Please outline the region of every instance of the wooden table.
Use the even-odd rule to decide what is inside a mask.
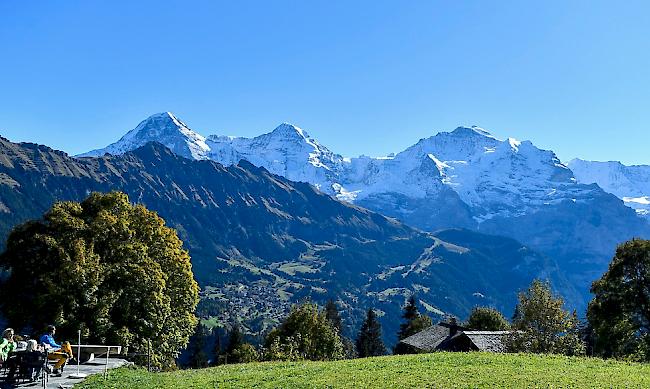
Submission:
[[[84,362],[90,362],[94,360],[95,356],[103,356],[105,353],[107,359],[112,352],[115,355],[121,353],[122,346],[96,345],[71,345],[72,351],[75,358],[76,358],[80,350],[81,358],[84,358]]]

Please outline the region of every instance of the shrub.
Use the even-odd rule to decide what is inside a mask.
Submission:
[[[232,356],[233,362],[238,363],[245,363],[254,362],[259,360],[259,355],[257,351],[254,346],[249,343],[242,343],[235,348],[230,355]]]

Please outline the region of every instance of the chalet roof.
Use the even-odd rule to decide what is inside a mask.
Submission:
[[[462,327],[446,323],[439,323],[402,340],[401,342],[421,350],[430,352],[433,351],[455,331],[465,329]]]
[[[505,347],[503,340],[506,335],[510,333],[510,331],[463,331],[456,336],[467,336],[480,351],[499,352],[505,352]]]
[[[506,350],[502,340],[510,331],[471,331],[459,326],[455,326],[447,323],[438,323],[424,330],[402,340],[401,342],[426,352],[432,352],[438,350],[444,350],[454,344],[464,336],[481,351],[498,352],[502,352]]]

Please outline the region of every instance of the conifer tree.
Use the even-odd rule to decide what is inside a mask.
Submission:
[[[208,330],[203,324],[199,324],[196,329],[195,333],[190,339],[188,348],[190,353],[188,364],[190,368],[197,369],[204,368],[208,367],[208,357],[205,351],[206,340],[208,336]]]
[[[404,308],[404,312],[402,316],[406,321],[407,319],[407,323],[413,320],[419,316],[418,308],[417,308],[415,300],[415,297],[412,295],[408,300],[406,305]],[[403,324],[401,327],[404,328]]]
[[[243,335],[240,328],[238,324],[235,324],[229,333],[229,337],[227,346],[225,351],[226,353],[227,363],[237,363],[235,351],[243,344]]]
[[[214,358],[211,365],[215,366],[219,364],[219,360],[222,355],[222,351],[221,334],[218,328],[214,328],[212,332],[215,339],[214,341],[214,345],[213,350]]]
[[[340,315],[336,304],[333,300],[329,300],[325,307],[325,313],[326,317],[331,324],[337,331],[341,339],[343,345],[344,359],[352,359],[357,357],[355,346],[355,342],[342,334],[342,320]]]
[[[414,348],[406,344],[400,342],[400,341],[425,329],[432,325],[431,319],[428,316],[420,315],[416,303],[415,297],[411,296],[408,300],[401,317],[406,321],[400,325],[400,329],[398,333],[398,342],[393,349],[393,354],[409,354],[417,352]]]
[[[327,319],[331,324],[338,332],[340,335],[341,331],[342,321],[337,307],[334,301],[330,299],[327,303],[325,307],[325,315]]]
[[[386,349],[382,339],[381,326],[373,309],[372,308],[367,311],[367,316],[359,332],[356,342],[358,356],[362,358],[367,357],[386,355]]]

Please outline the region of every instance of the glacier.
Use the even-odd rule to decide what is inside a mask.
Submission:
[[[567,164],[572,170],[580,183],[590,184],[594,183],[598,185],[607,192],[615,195],[624,201],[625,204],[635,210],[639,216],[646,218],[650,221],[650,166],[646,165],[637,165],[627,166],[617,161],[601,162],[578,159],[574,159]]]

